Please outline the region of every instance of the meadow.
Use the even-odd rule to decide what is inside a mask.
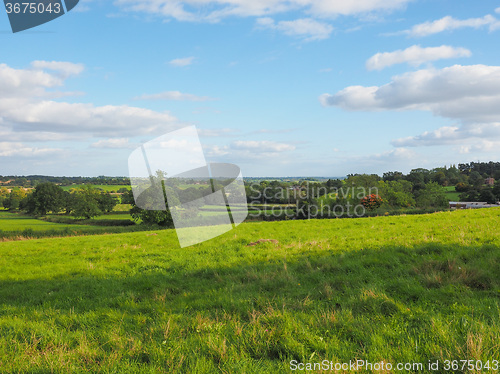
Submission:
[[[250,222],[208,242],[181,249],[173,230],[20,241],[0,242],[0,373],[290,373],[290,360],[305,363],[326,360],[338,363],[361,359],[376,363],[425,363],[438,360],[442,373],[445,360],[480,360],[484,363],[500,359],[500,208],[479,210],[447,212],[413,216],[274,222]],[[490,372],[465,368],[456,369],[453,373]],[[277,240],[249,246],[261,239]]]
[[[94,187],[101,190],[105,192],[117,191],[122,188],[126,188],[128,190],[132,189],[130,185],[93,185],[93,188]],[[76,185],[61,186],[62,189],[66,191],[70,191],[71,189],[80,188],[81,188],[85,185],[78,185],[74,184]]]
[[[456,201],[454,202],[460,201],[460,193],[455,191],[455,186],[446,186],[448,187],[444,187],[446,195],[446,198],[450,201]]]

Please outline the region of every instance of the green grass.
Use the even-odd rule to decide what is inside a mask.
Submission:
[[[500,358],[500,209],[486,209],[411,216],[301,221],[246,223],[211,241],[180,250],[173,230],[87,237],[48,239],[0,243],[0,373],[289,373],[289,361],[320,362],[324,359],[335,362],[363,359],[373,362],[423,362],[453,359],[488,360]],[[275,239],[280,242],[248,246],[259,239]]]
[[[16,213],[13,213],[5,211],[0,211],[0,231],[19,231],[29,229],[35,231],[45,231],[57,229],[72,228],[82,228],[85,226],[66,224],[61,224],[48,222],[44,221],[28,216]]]
[[[116,212],[129,212],[132,207],[132,205],[130,204],[118,204],[114,207],[113,211]]]
[[[131,185],[93,185],[93,187],[100,189],[106,192],[114,191],[118,191],[121,188],[125,188],[129,190],[131,189]],[[84,185],[71,185],[67,186],[61,186],[62,190],[68,191],[71,189],[76,188],[80,188]]]
[[[448,187],[444,187],[446,195],[449,201],[454,201],[456,202],[460,201],[460,193],[455,191],[455,186],[446,186]]]

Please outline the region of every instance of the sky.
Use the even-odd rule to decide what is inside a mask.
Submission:
[[[500,161],[500,1],[438,0],[82,0],[71,12],[44,25],[18,33],[12,33],[5,8],[0,4],[0,175],[128,176],[128,155],[141,144],[178,129],[194,125],[198,130],[207,161],[238,164],[244,176],[312,176],[339,177],[351,173],[407,172],[416,167],[432,168],[473,161]]]

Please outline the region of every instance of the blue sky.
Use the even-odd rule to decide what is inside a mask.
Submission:
[[[5,10],[0,7],[0,175],[127,175],[127,159],[131,151],[144,142],[178,128],[197,125],[208,161],[237,163],[245,176],[342,176],[348,173],[381,173],[394,170],[406,172],[416,167],[430,168],[463,162],[498,160],[500,153],[500,1],[431,0],[269,0],[265,1],[245,0],[82,0],[74,10],[50,23],[12,35]]]

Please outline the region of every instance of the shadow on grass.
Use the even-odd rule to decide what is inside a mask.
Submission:
[[[174,371],[174,361],[180,361],[180,372],[192,370],[196,362],[178,353],[195,349],[214,367],[236,370],[228,361],[246,357],[253,365],[265,361],[280,363],[292,359],[304,361],[314,353],[318,357],[332,358],[377,357],[381,359],[442,358],[443,352],[465,354],[473,323],[490,327],[489,335],[482,336],[482,351],[476,354],[477,360],[499,349],[490,340],[499,335],[500,271],[500,249],[492,244],[475,247],[435,244],[426,244],[410,248],[398,247],[369,248],[353,252],[328,252],[312,247],[308,254],[230,267],[219,267],[191,270],[187,264],[165,266],[158,262],[123,270],[123,276],[99,277],[83,273],[69,274],[61,278],[0,282],[0,318],[17,315],[29,325],[29,321],[36,321],[67,334],[85,329],[98,348],[109,353],[122,347],[110,343],[113,330],[125,340],[134,335],[142,344],[141,348],[123,350],[122,355],[127,361],[147,365],[160,362]],[[17,329],[13,339],[32,341],[34,326]],[[155,350],[163,345],[177,353],[163,356]],[[412,353],[419,342],[423,345],[419,354]],[[261,244],[273,250],[273,244]],[[374,341],[373,336],[379,336],[380,342]],[[443,323],[442,332],[437,326]]]
[[[124,268],[124,275],[109,278],[77,273],[54,279],[38,279],[26,281],[0,281],[0,305],[27,308],[48,307],[58,309],[71,309],[80,313],[96,309],[119,308],[132,312],[136,309],[141,313],[146,312],[140,307],[142,302],[165,303],[164,307],[172,312],[182,312],[187,309],[214,312],[219,308],[239,313],[243,317],[248,315],[248,311],[264,304],[283,302],[290,306],[302,308],[301,301],[307,297],[310,304],[335,301],[334,305],[350,305],[368,290],[378,291],[399,302],[410,304],[421,299],[430,302],[439,300],[441,305],[463,301],[463,295],[500,298],[500,249],[494,246],[463,247],[428,244],[412,248],[389,247],[342,253],[322,252],[282,259],[274,259],[266,263],[243,264],[230,268],[207,268],[199,270],[186,270],[184,265],[169,267],[154,263],[130,269],[130,273]],[[272,248],[274,244],[262,244]],[[447,299],[440,299],[445,293]]]

